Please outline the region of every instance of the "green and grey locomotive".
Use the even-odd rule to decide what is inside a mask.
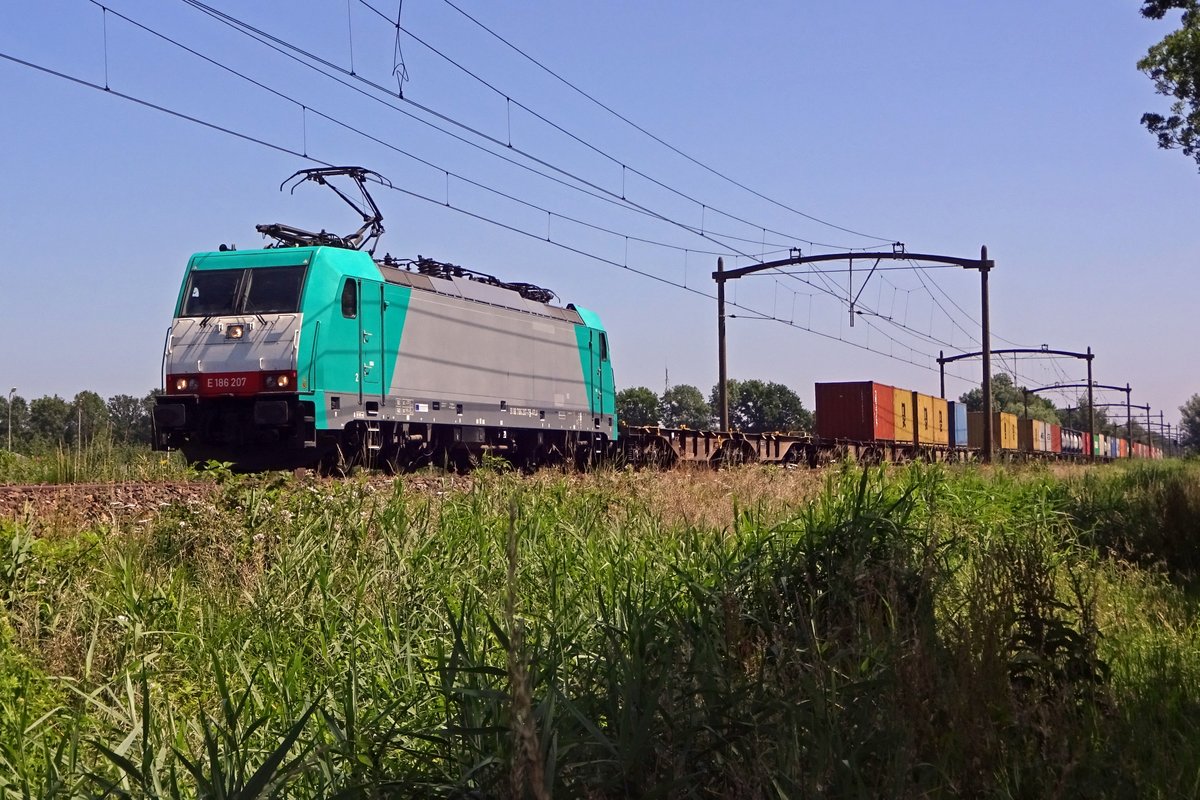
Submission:
[[[280,243],[263,249],[206,251],[192,256],[184,276],[164,354],[164,390],[154,410],[156,447],[181,450],[190,462],[216,460],[247,470],[372,462],[396,469],[437,461],[463,466],[487,451],[526,466],[571,459],[584,461],[605,453],[618,434],[608,336],[596,314],[574,305],[556,306],[553,294],[533,285],[504,282],[478,272],[429,260],[376,259],[360,247],[382,233],[381,218],[362,181],[373,174],[356,167],[301,171],[298,175],[325,185],[330,177],[348,176],[357,183],[371,209],[366,212],[338,191],[367,221],[359,232],[346,238],[277,225],[257,226]]]

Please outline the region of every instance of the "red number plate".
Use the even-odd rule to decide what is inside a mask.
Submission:
[[[200,384],[199,394],[204,395],[251,395],[260,392],[261,374],[257,372],[239,372],[230,373],[203,374],[199,376]]]

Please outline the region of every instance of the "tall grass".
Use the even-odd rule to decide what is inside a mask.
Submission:
[[[1200,652],[1195,603],[1183,585],[1125,558],[1086,513],[1098,508],[1163,515],[1170,495],[1121,470],[1060,479],[1049,473],[840,468],[824,473],[822,486],[789,504],[777,473],[692,474],[689,488],[676,475],[518,476],[484,470],[466,486],[449,478],[402,478],[384,488],[368,482],[314,483],[278,478],[231,478],[208,502],[168,506],[146,526],[104,528],[38,538],[23,522],[0,525],[0,797],[108,795],[139,797],[521,797],[1176,796],[1196,793],[1200,776]],[[656,482],[726,510],[720,515],[664,507]],[[1177,482],[1185,496],[1200,480],[1195,468],[1165,467],[1158,480]]]
[[[151,451],[148,446],[117,444],[104,437],[99,437],[86,445],[72,447],[64,445],[27,455],[0,449],[0,484],[35,483],[48,483],[52,484],[90,482],[147,481],[182,479],[188,475],[187,465],[179,453],[162,453]]]

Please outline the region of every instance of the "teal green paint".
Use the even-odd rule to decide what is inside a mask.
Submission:
[[[606,332],[598,315],[587,309],[574,306],[575,310],[579,315],[584,324],[575,328],[576,339],[579,352],[584,385],[588,396],[588,403],[591,413],[596,416],[612,416],[616,423],[614,375],[612,368],[611,341],[607,360],[601,361],[599,335]],[[599,406],[595,404],[597,375],[600,381]],[[612,437],[617,438],[617,427],[614,423]]]
[[[412,291],[411,287],[388,284],[384,284],[383,338],[384,342],[383,383],[385,393],[391,387],[396,371],[396,366],[400,351],[402,334],[404,329]]]
[[[344,318],[341,313],[341,292],[344,280],[349,277],[360,282],[360,302],[366,292],[372,292],[375,299],[375,331],[382,322],[383,336],[375,335],[373,342],[381,367],[379,388],[372,387],[376,396],[384,392],[394,373],[400,337],[406,315],[410,290],[406,286],[399,294],[386,287],[383,297],[388,307],[381,322],[378,310],[382,281],[378,267],[366,252],[327,247],[279,248],[197,253],[190,260],[188,270],[206,270],[279,267],[305,264],[309,267],[302,292],[300,308],[303,318],[297,362],[297,377],[300,395],[312,399],[317,409],[317,429],[342,428],[345,419],[329,420],[328,393],[358,397],[363,362],[360,356],[360,318]],[[187,280],[185,274],[177,300],[176,315],[182,306]]]
[[[594,381],[595,371],[592,360],[592,330],[585,325],[579,325],[574,327],[581,366],[581,372],[588,405],[589,413],[594,414],[599,413],[594,404]]]

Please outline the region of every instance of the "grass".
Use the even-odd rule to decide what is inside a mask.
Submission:
[[[141,445],[120,445],[101,436],[86,447],[72,447],[62,446],[32,455],[26,455],[7,450],[0,450],[0,485],[34,483],[58,484],[88,482],[147,481],[180,480],[191,474],[180,453],[156,453]]]
[[[463,479],[428,475],[325,483],[278,476],[229,477],[203,502],[170,504],[143,521],[53,531],[33,520],[0,522],[0,797],[419,797],[1175,797],[1200,793],[1200,640],[1190,540],[1200,516],[1200,467],[1156,463],[1094,470],[858,469],[551,473],[525,478],[490,468]]]

